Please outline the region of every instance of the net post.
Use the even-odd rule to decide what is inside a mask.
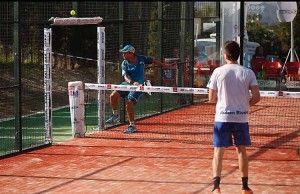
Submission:
[[[71,121],[72,129],[72,136],[75,137],[84,137],[85,135],[86,130],[84,117],[85,113],[84,102],[84,87],[83,82],[79,81],[75,81],[73,82],[68,82],[68,89],[70,108]]]
[[[104,84],[105,82],[105,27],[97,27],[97,58],[98,80],[98,84]],[[104,130],[105,128],[105,91],[103,90],[98,90],[98,130]]]
[[[45,123],[45,142],[46,144],[51,143],[53,142],[52,129],[52,29],[50,28],[44,28],[44,55],[43,59],[44,67],[44,95]]]

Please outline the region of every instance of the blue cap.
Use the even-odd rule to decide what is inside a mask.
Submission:
[[[135,52],[135,48],[131,45],[127,45],[125,46],[119,51],[125,53],[126,52],[130,52],[134,53]]]

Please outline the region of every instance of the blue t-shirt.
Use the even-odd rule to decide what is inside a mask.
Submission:
[[[144,68],[145,64],[152,64],[153,62],[153,58],[142,55],[137,55],[137,63],[135,64],[131,64],[126,60],[123,61],[121,65],[122,71],[122,76],[126,75],[125,74],[129,75],[132,80],[141,84],[145,83],[144,82]]]

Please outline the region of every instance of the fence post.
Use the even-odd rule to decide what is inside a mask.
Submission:
[[[21,69],[21,60],[20,53],[21,55],[20,48],[20,43],[19,14],[19,4],[18,2],[14,2],[14,20],[13,29],[14,59],[14,71],[15,85],[17,86],[15,90],[15,144],[18,151],[22,151],[22,138],[21,113]]]

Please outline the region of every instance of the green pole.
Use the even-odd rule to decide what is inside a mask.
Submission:
[[[184,78],[183,80],[184,74],[184,70],[185,52],[185,46],[186,28],[186,7],[187,3],[185,2],[181,2],[181,22],[180,39],[180,63],[178,66],[178,86],[181,87],[182,87],[184,83]]]
[[[163,51],[162,47],[163,43],[162,41],[163,39],[163,21],[162,23],[163,15],[163,4],[160,0],[157,5],[158,7],[157,11],[158,11],[158,45],[158,56],[162,62],[164,62],[162,50]],[[160,100],[159,107],[160,105],[159,110],[162,114],[163,110],[163,97],[161,93],[159,96],[159,102]],[[163,80],[162,77],[163,76],[162,67],[160,67],[159,74],[160,75],[159,80],[160,85],[162,85]]]
[[[18,2],[14,2],[13,11],[14,16],[13,31],[13,39],[14,59],[14,71],[15,85],[17,86],[15,92],[15,147],[20,151],[22,151],[22,138],[21,113],[21,83],[21,69],[20,50],[20,46],[19,19],[19,4]]]
[[[119,4],[119,43],[120,47],[122,47],[124,40],[124,2],[120,1]],[[126,117],[125,111],[126,109],[125,104],[125,100],[124,98],[120,98],[123,100],[121,100],[119,113],[120,113],[120,122],[123,123],[125,122],[125,115]],[[120,57],[119,60],[119,65],[123,59],[123,58]],[[121,73],[122,73],[120,68],[119,74],[120,78],[122,77]]]

